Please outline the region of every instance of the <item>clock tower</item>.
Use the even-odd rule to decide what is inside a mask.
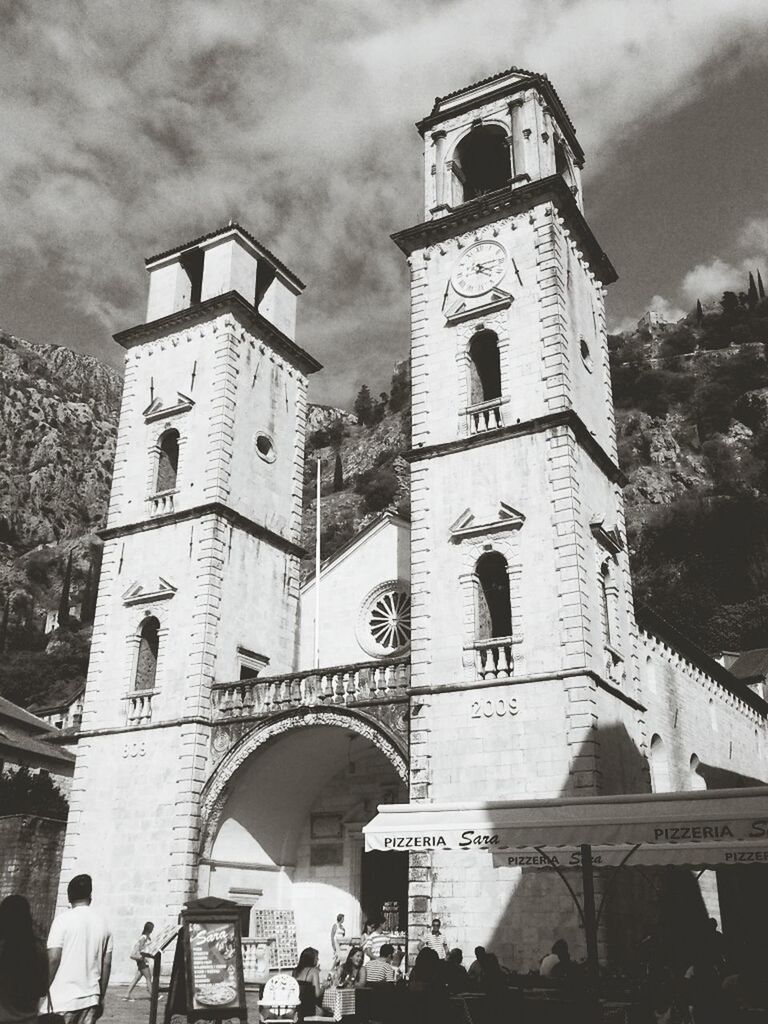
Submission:
[[[603,296],[616,275],[583,215],[581,172],[584,156],[573,125],[550,80],[540,74],[512,69],[441,98],[418,126],[425,143],[425,213],[423,222],[394,235],[411,269],[412,473],[412,633],[411,800],[502,800],[632,791],[646,786],[638,751],[642,724],[621,488],[623,481],[617,462]],[[563,934],[579,956],[584,947],[566,889],[551,873],[492,868],[488,855],[477,854],[470,870],[465,853],[412,854],[409,921],[416,933],[440,916],[446,933],[460,932],[465,946],[488,945],[506,962],[521,964]],[[467,870],[477,875],[476,897],[467,901]]]

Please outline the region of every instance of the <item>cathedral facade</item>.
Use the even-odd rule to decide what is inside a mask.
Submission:
[[[115,336],[126,349],[125,383],[100,586],[62,872],[62,890],[75,872],[92,873],[97,901],[115,928],[117,978],[144,920],[172,921],[188,898],[221,895],[253,911],[292,912],[298,946],[314,945],[328,965],[330,925],[343,912],[351,935],[392,903],[412,941],[439,915],[451,946],[492,948],[510,966],[527,971],[560,935],[579,953],[584,943],[568,892],[553,874],[492,866],[490,856],[437,852],[364,853],[362,831],[380,803],[512,799],[724,787],[766,781],[767,707],[762,698],[647,612],[633,608],[605,326],[604,292],[616,274],[585,220],[580,173],[584,157],[567,112],[546,76],[513,69],[439,99],[418,127],[424,142],[424,220],[394,236],[410,267],[412,404],[411,521],[384,512],[302,584],[299,547],[308,378],[321,367],[294,339],[301,281],[248,231],[232,225],[150,259],[147,322]],[[666,877],[646,893],[636,878],[611,902],[600,932],[604,957],[619,963],[668,898],[696,913],[743,915],[747,897],[733,884],[726,899],[713,871],[694,882],[688,874],[672,894]],[[324,611],[315,631],[318,585]]]

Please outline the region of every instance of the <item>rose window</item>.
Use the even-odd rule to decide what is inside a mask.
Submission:
[[[393,581],[381,585],[369,594],[363,606],[358,627],[358,639],[365,650],[370,654],[377,657],[397,655],[405,651],[410,643],[410,620],[411,602],[408,586],[397,581]]]

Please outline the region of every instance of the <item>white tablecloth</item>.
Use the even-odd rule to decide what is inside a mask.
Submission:
[[[334,1021],[340,1021],[342,1016],[355,1014],[355,992],[354,988],[337,988],[330,985],[325,991],[322,998],[322,1007],[332,1012]]]

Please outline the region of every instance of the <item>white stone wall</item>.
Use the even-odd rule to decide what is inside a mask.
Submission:
[[[768,782],[768,732],[765,719],[666,643],[643,631],[641,635],[640,658],[643,700],[647,706],[645,721],[646,742],[649,746],[653,737],[658,735],[662,742],[668,776],[672,789],[716,788]],[[691,760],[694,756],[700,764],[699,773],[692,769]]]
[[[366,599],[374,588],[389,581],[410,581],[410,524],[394,517],[385,517],[355,544],[332,560],[321,573],[321,611],[320,666],[332,666],[372,660],[378,656],[361,646],[360,637],[366,635],[360,617]],[[316,589],[314,576],[301,590],[301,646],[299,668],[306,669],[314,667]]]

